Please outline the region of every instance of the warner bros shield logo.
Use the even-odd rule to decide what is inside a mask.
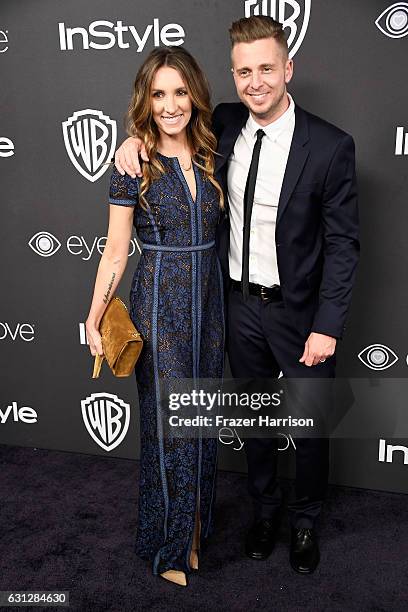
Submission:
[[[128,430],[130,421],[130,405],[125,402],[115,395],[109,393],[101,392],[92,394],[85,399],[81,400],[82,414],[83,420],[90,435],[97,444],[106,451],[110,451],[117,447],[123,440]]]
[[[74,112],[72,116],[62,123],[63,136],[66,150],[73,165],[87,180],[94,182],[102,176],[109,166],[106,162],[110,160],[115,150],[117,135],[117,128],[116,121],[111,119],[101,111],[90,109]]]
[[[289,57],[292,58],[301,46],[307,30],[309,22],[311,9],[311,0],[245,0],[245,17],[249,17],[255,15],[262,15],[269,16],[282,23],[287,35],[287,39],[289,50]]]

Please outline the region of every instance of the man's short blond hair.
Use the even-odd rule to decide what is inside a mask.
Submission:
[[[272,38],[280,45],[286,57],[288,54],[288,47],[286,37],[281,23],[270,17],[266,16],[252,16],[248,18],[242,18],[232,23],[229,31],[232,49],[236,43],[249,43],[261,39]]]

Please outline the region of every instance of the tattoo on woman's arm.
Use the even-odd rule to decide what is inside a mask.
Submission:
[[[104,295],[103,302],[106,303],[109,301],[109,297],[111,292],[114,279],[116,275],[116,273],[113,273],[112,276],[110,283],[109,283],[107,292]]]

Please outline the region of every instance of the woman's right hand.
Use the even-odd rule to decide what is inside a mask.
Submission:
[[[115,153],[115,165],[118,171],[121,175],[128,174],[134,179],[136,176],[143,177],[139,158],[139,153],[143,160],[147,162],[149,161],[143,141],[136,137],[128,137],[121,145]]]
[[[103,355],[102,341],[100,332],[94,325],[87,321],[85,324],[87,338],[92,356],[95,356],[96,354]]]

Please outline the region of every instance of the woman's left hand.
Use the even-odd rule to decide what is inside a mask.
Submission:
[[[91,354],[94,356],[97,354],[101,355],[105,354],[103,352],[101,335],[98,328],[95,325],[88,321],[86,321],[85,325],[87,338],[89,345]]]

